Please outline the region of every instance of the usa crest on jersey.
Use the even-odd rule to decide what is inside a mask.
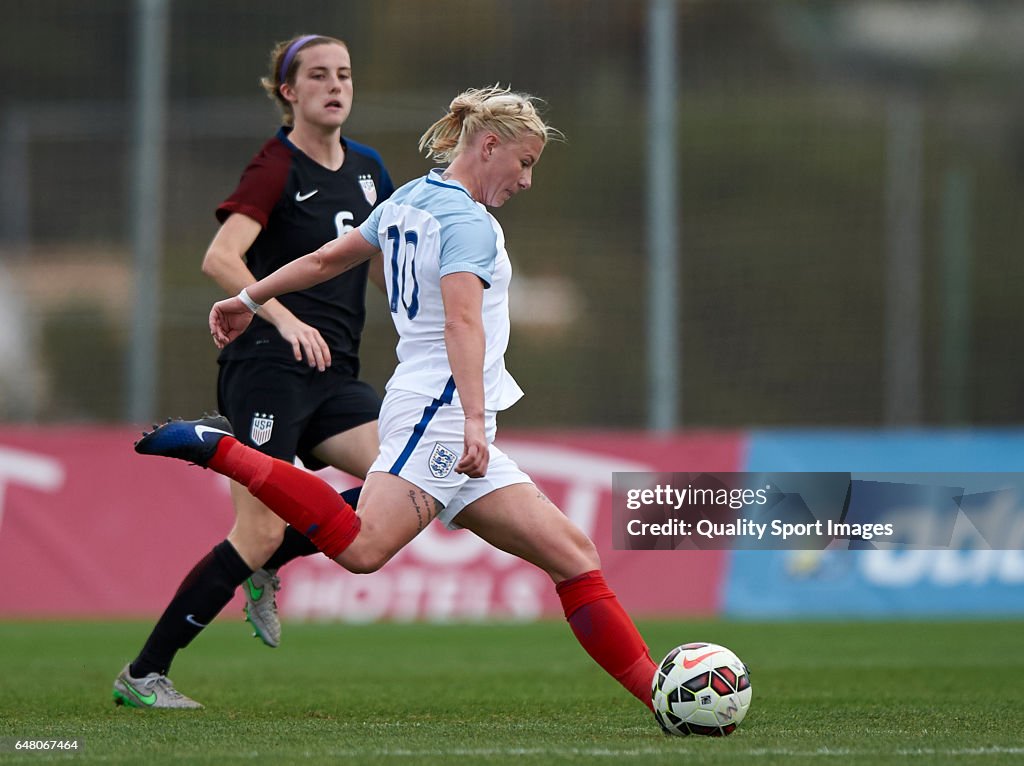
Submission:
[[[368,174],[361,174],[358,178],[359,184],[366,200],[370,205],[374,205],[377,200],[377,191],[372,176]]]
[[[253,443],[258,446],[262,446],[271,438],[274,422],[274,414],[266,414],[254,413],[251,425],[250,434],[250,438]]]
[[[455,466],[458,456],[456,453],[439,443],[435,443],[434,448],[428,460],[429,469],[432,475],[437,478],[443,478],[449,475]]]

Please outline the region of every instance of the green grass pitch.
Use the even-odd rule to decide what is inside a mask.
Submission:
[[[583,654],[564,623],[461,625],[356,625],[286,624],[281,648],[270,650],[249,637],[242,622],[226,614],[179,657],[171,674],[178,688],[207,705],[196,712],[141,711],[115,707],[110,696],[112,679],[145,638],[149,623],[49,622],[0,622],[0,764],[200,764],[321,762],[361,764],[720,764],[1018,764],[1024,762],[1024,621],[748,623],[712,621],[640,622],[657,661],[676,644],[703,639],[729,646],[751,666],[752,709],[735,735],[724,739],[665,737],[647,712]],[[12,739],[82,739],[84,747],[76,754],[13,751]]]

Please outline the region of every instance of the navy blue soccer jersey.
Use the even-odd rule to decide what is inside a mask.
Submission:
[[[223,223],[232,213],[240,213],[260,223],[263,229],[245,256],[248,268],[258,280],[362,223],[374,207],[391,195],[394,186],[377,151],[344,138],[345,159],[342,167],[334,172],[311,159],[288,140],[289,128],[282,128],[251,160],[234,192],[216,209],[217,218]],[[316,328],[330,347],[333,366],[343,365],[357,376],[359,344],[365,318],[365,300],[368,264],[363,265],[307,290],[280,296],[279,300],[302,321]],[[261,357],[293,358],[291,346],[283,340],[273,325],[256,315],[247,331],[221,351],[221,361]]]

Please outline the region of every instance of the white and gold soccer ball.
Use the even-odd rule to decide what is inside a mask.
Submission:
[[[711,736],[724,736],[732,733],[743,720],[749,708],[752,691],[747,667],[732,651],[720,645],[700,642],[681,645],[669,652],[661,663],[652,683],[652,694],[655,718],[666,733],[681,736],[692,734]]]

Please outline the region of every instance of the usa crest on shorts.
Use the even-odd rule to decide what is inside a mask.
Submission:
[[[358,178],[359,184],[366,200],[370,205],[374,205],[377,200],[377,191],[372,176],[368,174],[360,174]]]
[[[434,448],[428,460],[428,463],[431,474],[436,478],[444,478],[450,474],[456,464],[458,457],[456,453],[439,443],[435,443]]]
[[[274,414],[268,414],[254,413],[251,425],[250,434],[250,438],[253,443],[258,446],[262,446],[271,438],[274,422]]]

